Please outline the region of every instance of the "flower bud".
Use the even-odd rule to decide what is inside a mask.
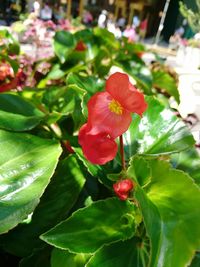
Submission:
[[[130,179],[126,179],[122,180],[117,182],[118,183],[113,184],[113,188],[115,192],[116,195],[122,200],[126,200],[128,198],[129,194],[129,192],[133,189],[134,185],[133,181]]]

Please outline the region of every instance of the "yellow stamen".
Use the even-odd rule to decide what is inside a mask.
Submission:
[[[119,102],[113,99],[109,104],[109,106],[108,106],[110,111],[117,114],[118,115],[122,115],[123,111],[123,109]]]

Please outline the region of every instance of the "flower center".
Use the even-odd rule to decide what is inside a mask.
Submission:
[[[123,109],[119,102],[113,99],[109,104],[109,106],[108,106],[110,111],[117,114],[118,115],[122,115],[123,111]]]

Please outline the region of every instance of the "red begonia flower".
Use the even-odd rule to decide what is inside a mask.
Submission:
[[[81,51],[79,52],[84,51],[88,48],[87,47],[84,42],[80,40],[77,44],[75,48],[76,51]]]
[[[147,107],[143,94],[136,90],[136,88],[130,83],[127,75],[122,73],[117,72],[109,77],[106,83],[106,92],[97,93],[93,96],[91,98],[88,103],[88,121],[91,126],[92,124],[92,134],[97,134],[101,132],[106,132],[114,139],[119,136],[123,134],[128,128],[132,120],[131,113],[132,112],[139,114],[141,116]]]
[[[91,134],[91,128],[88,124],[84,124],[81,128],[79,132],[78,140],[80,145],[82,146],[83,153],[84,155],[91,163],[96,164],[102,165],[112,160],[116,155],[118,148],[116,142],[111,138],[109,136],[106,132],[102,132],[98,134],[95,135]]]
[[[140,92],[130,83],[128,75],[121,73],[117,72],[110,76],[106,82],[106,90],[114,99],[118,101],[123,108],[131,112],[139,114],[141,117],[146,108],[147,108],[147,104],[144,99],[144,95]]]
[[[92,134],[97,134],[100,132],[107,132],[114,139],[119,136],[127,130],[132,120],[131,113],[128,111],[122,108],[120,104],[114,99],[112,97],[109,93],[105,92],[99,92],[101,93],[97,93],[93,96],[91,98],[88,103],[88,121],[92,126]]]
[[[122,180],[117,182],[118,183],[113,184],[113,188],[116,195],[122,200],[126,200],[128,197],[131,190],[133,189],[134,185],[133,181],[130,179],[126,179]]]

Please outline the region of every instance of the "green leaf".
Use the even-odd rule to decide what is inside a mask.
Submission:
[[[192,267],[199,267],[200,265],[200,252],[197,252],[195,256],[192,261],[191,265],[188,266]]]
[[[96,252],[86,265],[86,267],[135,267],[133,266],[142,267],[146,267],[148,258],[147,258],[145,249],[141,243],[142,242],[138,239],[134,238],[129,240],[116,242],[116,243],[106,246],[105,246]]]
[[[124,135],[125,142],[125,150],[127,158],[129,158],[135,154],[135,153],[151,155],[165,155],[185,150],[189,148],[194,145],[194,141],[193,137],[190,132],[182,121],[175,116],[172,111],[166,108],[157,100],[153,97],[147,97],[146,100],[148,104],[148,107],[146,111],[143,115],[142,119],[137,115],[133,115],[133,120],[129,129]]]
[[[122,202],[116,198],[112,198],[108,199],[95,202],[85,208],[79,210],[73,213],[73,215],[68,219],[41,236],[42,240],[56,247],[63,249],[69,250],[70,252],[81,253],[92,253],[94,252],[105,244],[107,244],[121,240],[125,240],[132,237],[135,231],[134,229],[135,227],[134,218],[135,206],[127,201]]]
[[[93,76],[85,76],[72,73],[70,73],[67,78],[67,83],[72,85],[74,84],[80,88],[80,89],[84,90],[91,95],[101,90],[102,90],[103,86],[104,86],[104,82],[100,80]]]
[[[94,31],[94,35],[98,37],[100,42],[104,45],[106,44],[106,46],[112,48],[116,49],[119,48],[119,43],[116,39],[113,33],[110,32],[106,29],[101,28],[97,27],[92,31]],[[110,51],[111,53],[113,52],[111,51]]]
[[[149,266],[152,267],[159,266],[166,267],[173,266],[180,267],[187,266],[190,262],[196,250],[200,245],[200,229],[199,225],[200,217],[199,209],[200,203],[200,191],[198,187],[186,173],[178,170],[172,169],[170,164],[166,162],[157,160],[150,160],[148,163],[151,170],[151,182],[143,189],[138,185],[135,189],[135,196],[138,201],[143,213],[145,225],[150,239],[151,245],[150,261]],[[129,176],[133,172],[129,169]]]
[[[51,249],[49,247],[45,247],[45,248],[38,250],[34,251],[34,253],[27,257],[22,259],[20,262],[19,267],[50,267],[50,263]]]
[[[10,94],[0,94],[0,128],[7,130],[18,131],[25,131],[30,130],[39,124],[45,116],[46,115],[36,108],[30,103],[19,96]]]
[[[0,239],[0,243],[2,243],[5,250],[11,253],[21,257],[27,256],[32,253],[34,248],[44,246],[44,243],[38,238],[43,232],[48,230],[54,226],[62,220],[66,218],[68,213],[73,206],[79,195],[83,187],[85,180],[81,170],[78,162],[74,156],[70,156],[59,163],[54,176],[52,177],[51,181],[41,199],[39,204],[36,208],[34,212],[30,224],[22,224],[17,227],[1,238]]]
[[[182,170],[188,173],[195,181],[199,186],[200,184],[200,157],[198,151],[194,148],[172,155],[172,163],[174,167]]]
[[[82,254],[84,253],[76,254],[72,254],[65,250],[61,250],[56,248],[54,248],[52,252],[51,261],[51,267],[85,267],[85,265],[90,257],[90,254]]]
[[[53,174],[58,161],[58,159],[61,153],[61,149],[57,142],[43,139],[28,134],[5,132],[7,131],[0,130],[0,185],[1,189],[0,198],[0,233],[6,232],[14,227],[28,216],[35,208],[38,203],[40,198],[49,182],[51,177]]]
[[[65,76],[65,72],[61,70],[60,66],[59,64],[55,64],[50,71],[45,79],[56,80],[61,78]]]
[[[61,62],[62,63],[64,63],[66,60],[68,56],[73,50],[75,47],[75,42],[74,37],[70,32],[64,31],[58,31],[60,32],[56,32],[54,39],[54,42],[53,42],[55,54],[57,55]]]
[[[180,98],[177,86],[175,81],[168,73],[161,71],[154,71],[156,72],[152,72],[153,78],[153,85],[157,90],[158,88],[161,92],[163,91],[165,92],[171,96],[173,96],[177,102],[178,103],[180,103]]]

